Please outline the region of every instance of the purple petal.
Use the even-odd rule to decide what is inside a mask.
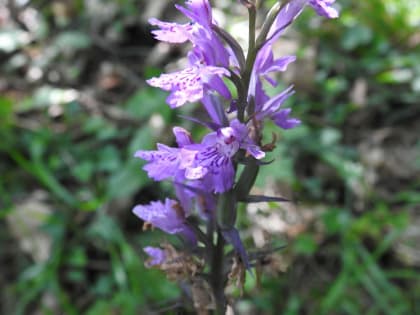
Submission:
[[[259,120],[267,116],[271,116],[272,115],[277,111],[287,98],[294,94],[293,87],[294,86],[289,86],[288,88],[276,96],[272,98],[262,106],[262,109],[257,113],[256,118]]]
[[[174,127],[173,130],[176,140],[177,143],[180,148],[186,145],[192,144],[193,143],[191,135],[188,131],[181,127]]]
[[[271,72],[276,72],[280,71],[282,72],[286,70],[288,65],[296,60],[296,56],[285,56],[275,60],[274,60],[263,69],[261,73],[263,75],[265,75]]]
[[[216,123],[217,125],[222,126],[227,125],[228,120],[222,104],[221,103],[219,98],[215,95],[211,93],[205,93],[203,97],[202,102],[210,117],[212,121]]]
[[[228,100],[232,99],[232,96],[229,90],[226,85],[223,81],[219,76],[215,76],[213,75],[207,83],[208,85],[211,89],[216,91],[222,96],[226,99]]]
[[[211,82],[212,76],[216,76],[229,75],[229,71],[221,67],[207,66],[193,66],[177,72],[167,74],[163,74],[156,78],[152,78],[146,81],[149,85],[160,88],[167,91],[171,91],[171,93],[167,99],[167,103],[173,108],[179,107],[183,105],[187,102],[195,102],[203,98],[204,83]]]
[[[166,259],[166,256],[165,251],[159,248],[148,246],[150,247],[147,247],[143,248],[144,252],[149,256],[149,259],[146,265],[147,267],[151,267],[157,265],[163,264]]]
[[[269,39],[266,44],[271,45],[283,32],[288,25],[289,25],[298,17],[309,0],[292,0],[288,2],[280,12],[276,18],[272,28],[270,30],[268,37]]]
[[[214,192],[217,193],[223,193],[232,188],[234,183],[235,173],[234,168],[230,159],[225,159],[218,162],[220,163],[217,168],[212,169],[213,172],[211,178],[213,182]]]
[[[256,159],[261,159],[265,157],[265,152],[261,150],[259,146],[251,144],[249,144],[244,147],[248,153],[254,157]]]
[[[168,198],[163,203],[159,201],[154,201],[147,205],[138,205],[133,209],[133,213],[144,221],[148,222],[162,230],[167,233],[172,234],[183,232],[185,228],[184,221],[183,212],[179,211],[179,207],[177,202]]]
[[[239,233],[235,228],[232,228],[228,230],[223,230],[222,233],[223,236],[228,243],[232,244],[235,250],[239,255],[241,258],[242,262],[249,271],[250,271],[250,266],[248,256],[242,242],[240,238]]]
[[[183,43],[189,40],[190,37],[189,34],[192,30],[192,26],[189,24],[183,24],[164,22],[154,18],[149,19],[149,23],[160,28],[159,30],[153,30],[152,33],[156,39],[162,41],[170,43]]]
[[[272,117],[273,121],[280,127],[284,129],[290,129],[300,125],[301,121],[297,119],[293,118],[289,118],[290,112],[291,114],[291,109],[282,109],[274,115]]]
[[[261,80],[258,79],[255,84],[254,91],[250,95],[254,97],[255,107],[256,112],[262,111],[261,110],[264,104],[268,102],[270,98],[265,92],[263,88]]]
[[[309,3],[321,17],[322,16],[332,19],[333,18],[338,18],[339,14],[337,10],[332,7],[331,8],[331,4],[335,2],[335,0],[309,0]]]
[[[176,148],[172,148],[162,144],[158,144],[158,151],[148,151],[140,150],[136,152],[134,156],[150,162],[142,168],[149,174],[147,175],[157,181],[163,180],[173,176],[176,174],[180,162],[179,153],[180,155],[180,150]]]
[[[187,168],[185,172],[185,177],[190,180],[194,180],[203,178],[208,172],[208,168],[201,166],[196,166],[198,167],[191,168]]]
[[[187,8],[177,5],[175,5],[176,8],[193,21],[203,26],[210,27],[212,20],[212,15],[211,8],[210,4],[208,0],[187,0],[186,3]]]

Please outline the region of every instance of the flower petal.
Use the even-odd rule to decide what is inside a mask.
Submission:
[[[143,248],[144,252],[149,256],[149,260],[146,262],[146,266],[149,267],[151,267],[157,265],[163,264],[166,259],[166,255],[165,251],[159,248],[153,247],[148,246],[148,247]]]

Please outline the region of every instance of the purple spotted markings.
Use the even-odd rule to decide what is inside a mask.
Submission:
[[[161,75],[160,77],[147,80],[147,83],[152,86],[160,88],[167,91],[171,91],[171,93],[167,99],[167,102],[171,108],[176,108],[181,106],[188,102],[195,102],[201,100],[203,97],[206,89],[212,90],[218,90],[220,89],[217,83],[221,83],[216,79],[230,75],[229,71],[221,67],[209,66],[193,66],[180,71]],[[219,82],[214,82],[216,80]]]

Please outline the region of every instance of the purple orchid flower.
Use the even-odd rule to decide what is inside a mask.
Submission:
[[[147,83],[155,87],[159,87],[164,90],[172,92],[167,99],[167,102],[171,108],[176,108],[181,106],[188,102],[195,102],[201,100],[205,92],[206,88],[215,90],[221,92],[226,95],[226,89],[220,77],[230,75],[229,71],[221,67],[207,66],[193,66],[174,73],[166,74],[162,74],[160,77],[147,80]]]
[[[261,121],[266,118],[270,118],[280,127],[284,129],[291,129],[301,124],[300,120],[293,118],[289,117],[292,109],[280,109],[283,104],[290,96],[294,94],[293,86],[289,86],[289,87],[277,95],[271,98],[258,96],[260,97],[255,99],[264,99],[267,101],[262,104],[256,103],[256,119]],[[257,93],[265,93],[262,90]]]
[[[195,157],[194,166],[186,169],[185,175],[187,179],[192,180],[202,179],[204,185],[211,191],[215,193],[222,193],[228,190],[233,186],[235,171],[233,165],[233,156],[237,153],[239,149],[244,149],[249,154],[257,159],[261,159],[265,157],[265,153],[256,145],[253,142],[248,135],[248,127],[236,119],[231,122],[229,127],[224,127],[219,129],[215,132],[208,134],[203,140],[201,144],[186,146],[198,151]]]
[[[296,60],[296,56],[285,56],[274,60],[272,49],[270,45],[265,45],[259,52],[256,59],[251,76],[249,92],[248,91],[249,96],[254,98],[257,104],[262,104],[266,102],[269,97],[265,93],[262,87],[262,83],[261,79],[263,78],[269,83],[273,86],[277,86],[278,82],[269,75],[272,73],[281,71],[282,73],[287,69],[288,65]]]
[[[149,162],[143,168],[148,172],[148,176],[158,181],[173,177],[178,182],[202,180],[205,190],[217,193],[221,193],[231,188],[234,180],[234,171],[232,159],[239,149],[244,149],[250,155],[257,159],[261,159],[265,157],[265,153],[256,145],[248,135],[248,127],[235,119],[230,124],[230,126],[221,128],[216,131],[211,133],[204,137],[202,143],[198,144],[192,143],[191,137],[187,131],[179,127],[174,128],[174,133],[178,142],[179,148],[174,148],[161,144],[157,145],[158,151],[145,151],[141,150],[136,152],[135,156],[143,159]]]
[[[177,5],[174,6],[192,21],[192,22],[183,24],[161,21],[155,18],[148,19],[151,25],[159,27],[159,29],[151,31],[155,38],[158,40],[170,43],[183,43],[187,41],[193,41],[194,28],[200,27],[209,30],[211,29],[212,21],[211,7],[208,1],[194,1],[186,1],[187,8]]]
[[[143,248],[144,252],[150,257],[146,263],[146,267],[151,267],[156,265],[160,265],[164,263],[166,259],[166,255],[165,251],[160,248],[148,246],[148,247]]]
[[[166,102],[173,108],[179,107],[183,105],[187,102],[195,102],[201,100],[207,91],[216,91],[227,99],[231,99],[231,94],[222,79],[223,76],[230,76],[230,72],[227,69],[230,63],[238,63],[231,52],[224,46],[222,42],[212,29],[213,21],[211,8],[208,0],[192,0],[186,2],[186,7],[176,6],[181,12],[191,20],[192,23],[182,24],[163,22],[156,19],[150,19],[150,23],[160,28],[152,32],[157,39],[171,43],[182,43],[188,40],[192,42],[193,46],[192,51],[188,54],[188,58],[190,66],[183,70],[174,73],[164,74],[157,78],[152,78],[146,81],[150,85],[171,92]]]
[[[177,5],[175,6],[192,21],[189,23],[183,24],[164,22],[153,18],[149,20],[149,24],[160,27],[152,32],[156,39],[170,43],[183,43],[189,40],[193,45],[193,53],[198,56],[198,62],[193,62],[190,57],[190,65],[203,64],[211,66],[219,66],[228,67],[230,62],[237,66],[236,58],[233,53],[228,50],[212,29],[212,24],[218,24],[213,20],[209,1],[190,1],[186,2],[187,8]]]
[[[294,56],[286,56],[278,59],[274,59],[271,47],[270,45],[265,45],[260,51],[255,62],[250,82],[249,99],[253,98],[255,105],[255,118],[260,121],[266,118],[270,118],[280,127],[284,129],[290,129],[300,124],[299,119],[290,118],[289,115],[291,111],[290,109],[279,109],[284,102],[284,101],[294,93],[291,86],[290,87],[276,96],[270,98],[264,91],[262,80],[263,78],[274,87],[278,84],[276,80],[270,77],[271,72],[285,71],[290,63],[295,61],[296,57]]]
[[[193,232],[185,223],[185,213],[184,211],[177,201],[167,198],[166,198],[164,203],[159,201],[153,201],[147,205],[138,205],[134,207],[133,212],[135,215],[144,221],[150,223],[154,226],[169,234],[181,234],[192,243],[197,242]]]

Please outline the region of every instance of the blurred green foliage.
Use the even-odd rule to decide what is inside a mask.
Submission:
[[[144,268],[141,247],[151,244],[157,245],[161,236],[160,232],[142,233],[141,223],[129,213],[134,204],[164,197],[172,187],[152,183],[140,169],[141,163],[132,158],[137,149],[152,149],[157,141],[170,143],[170,128],[180,120],[165,104],[166,93],[145,86],[142,77],[157,73],[154,66],[144,65],[145,55],[152,53],[153,41],[144,37],[148,30],[144,23],[133,21],[148,1],[98,1],[110,12],[96,24],[91,21],[98,8],[88,8],[88,1],[54,2],[48,6],[34,0],[29,6],[38,19],[35,29],[15,22],[0,31],[1,85],[5,87],[0,100],[0,218],[0,266],[5,272],[0,278],[0,314],[32,314],[31,309],[39,310],[37,314],[148,314],[160,308],[165,315],[171,307],[179,307],[181,291],[178,286],[164,279],[163,273]],[[305,73],[311,83],[299,86],[300,76],[295,77],[297,93],[292,102],[296,117],[300,117],[305,125],[292,131],[281,132],[277,148],[271,155],[276,161],[262,169],[257,185],[262,189],[269,183],[292,189],[303,209],[314,209],[315,222],[293,237],[284,253],[289,262],[288,271],[274,276],[263,274],[259,280],[249,276],[237,309],[244,314],[370,314],[408,315],[420,313],[419,265],[399,257],[395,248],[405,240],[404,235],[419,216],[420,185],[418,153],[413,165],[371,166],[364,155],[379,148],[387,161],[392,148],[404,144],[419,153],[420,141],[412,128],[419,124],[420,61],[420,6],[417,1],[377,0],[357,2],[340,0],[341,19],[326,21],[314,16],[313,12],[305,12],[287,38],[299,38],[298,56],[315,66],[314,71]],[[37,247],[23,245],[41,236],[51,241],[40,245],[48,251],[47,258],[38,258]],[[387,130],[382,143],[372,135],[379,130]],[[108,42],[91,32],[97,26]],[[275,128],[269,125],[266,131],[268,141]],[[241,224],[248,227],[252,224],[241,216]],[[100,72],[111,64],[114,72]],[[407,247],[419,250],[415,240]],[[306,57],[310,49],[315,49],[315,56]],[[399,169],[408,169],[409,176],[400,173]],[[271,211],[278,211],[278,205],[270,205]],[[366,143],[368,151],[361,150]]]

